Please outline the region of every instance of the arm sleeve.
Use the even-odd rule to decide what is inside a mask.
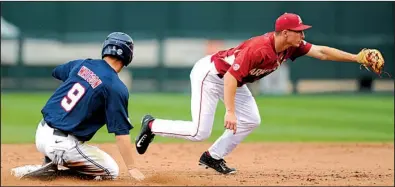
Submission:
[[[68,78],[71,71],[76,65],[79,61],[80,62],[79,60],[75,60],[58,66],[52,71],[52,76],[55,78],[64,82]]]
[[[105,104],[106,110],[106,119],[107,129],[109,133],[115,133],[115,135],[128,135],[130,130],[133,128],[130,122],[128,115],[128,100],[129,95],[128,93],[124,93],[121,89],[116,89],[116,87],[112,85],[106,89],[106,100]]]
[[[304,55],[308,53],[312,46],[312,44],[307,42],[303,40],[298,48],[296,48],[296,49],[291,56],[290,59],[293,61],[297,58]]]
[[[250,70],[254,68],[259,63],[263,62],[264,60],[262,53],[261,53],[257,50],[253,52],[251,48],[245,48],[237,55],[234,62],[229,69],[228,72],[234,76],[238,82],[242,82],[242,79],[247,76],[248,76]]]

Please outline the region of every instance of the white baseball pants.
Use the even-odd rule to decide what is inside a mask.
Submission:
[[[154,134],[166,137],[172,137],[181,138],[193,141],[202,141],[206,139],[210,136],[212,130],[216,108],[219,99],[223,101],[224,95],[224,81],[217,76],[217,71],[211,61],[211,54],[199,60],[194,66],[190,74],[191,86],[191,103],[192,121],[171,120],[159,119],[154,120],[152,127],[152,131]],[[255,100],[247,86],[243,85],[242,87],[237,88],[235,99],[235,109],[237,120],[237,131],[234,135],[232,130],[225,129],[225,131],[208,150],[211,156],[216,159],[222,159],[227,155],[249,134],[261,123],[260,115]],[[217,124],[220,125],[223,127],[223,124]]]
[[[70,135],[66,137],[57,135],[54,134],[54,129],[49,126],[45,122],[41,123],[40,121],[37,128],[35,142],[36,140],[36,146],[39,152],[50,158],[52,160],[54,160],[56,154],[62,158],[62,163],[58,164],[75,171],[87,175],[94,176],[99,176],[105,179],[115,179],[119,174],[119,169],[118,165],[114,159],[109,155],[95,146],[88,145],[84,143],[77,140],[74,136]]]

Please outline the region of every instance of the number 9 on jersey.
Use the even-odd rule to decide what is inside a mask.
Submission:
[[[81,84],[77,83],[75,83],[72,88],[68,91],[67,95],[63,98],[61,102],[61,106],[68,112],[71,111],[81,98],[85,93],[85,89]]]

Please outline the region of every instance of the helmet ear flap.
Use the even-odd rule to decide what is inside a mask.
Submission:
[[[114,32],[109,35],[106,39],[103,44],[102,53],[102,59],[106,56],[113,56],[121,60],[125,66],[129,65],[133,59],[134,56],[133,53],[134,44],[132,38],[126,34],[119,32]]]
[[[131,50],[127,47],[123,45],[115,45],[109,44],[103,48],[102,57],[103,58],[106,56],[112,56],[122,61],[124,65],[124,66],[128,66],[131,62],[133,59],[133,51]]]
[[[123,59],[124,66],[128,66],[132,61],[134,56],[133,49],[133,45],[129,46],[126,44],[122,44],[120,45],[119,45],[116,51],[115,51],[117,55],[121,56]]]

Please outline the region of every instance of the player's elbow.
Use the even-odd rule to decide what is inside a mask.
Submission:
[[[52,76],[56,79],[61,81],[65,81],[64,80],[60,75],[59,73],[54,70],[52,73]]]
[[[326,54],[328,54],[327,50],[328,52],[329,48],[325,46],[321,46],[319,49],[318,59],[321,60],[329,60],[329,56]]]
[[[52,72],[52,76],[57,79],[60,80],[60,79],[57,75],[56,70],[55,68]]]
[[[308,56],[321,60],[328,60],[327,50],[329,49],[325,46],[321,46],[313,45],[309,52],[307,54]]]
[[[324,60],[322,61],[328,60],[328,56],[325,54],[321,53],[318,58],[320,60]]]

